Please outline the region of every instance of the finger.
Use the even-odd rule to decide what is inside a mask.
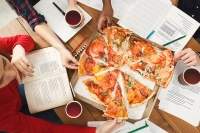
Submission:
[[[175,61],[180,60],[183,55],[185,55],[185,51],[182,51],[180,52],[174,56],[174,59]]]
[[[22,59],[25,64],[26,65],[30,67],[32,69],[34,69],[34,65],[30,62],[29,61],[25,56],[23,59]]]
[[[66,65],[65,67],[72,69],[78,69],[78,67],[76,66]]]
[[[107,19],[107,27],[111,27],[112,25],[112,19],[108,18]]]
[[[71,55],[70,61],[77,65],[80,65],[80,63],[72,56]]]
[[[26,75],[31,77],[32,76],[34,75],[30,72],[26,71],[26,67],[29,67],[25,65],[24,64],[23,62],[24,68],[22,66],[20,63],[20,62],[16,64],[13,65],[20,71],[20,72]]]
[[[185,64],[188,66],[194,66],[196,64],[193,60],[192,62]]]

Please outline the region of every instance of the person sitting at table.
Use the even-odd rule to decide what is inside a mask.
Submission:
[[[65,67],[73,69],[77,69],[77,66],[79,63],[72,55],[69,50],[66,49],[66,48],[51,29],[46,23],[47,23],[43,15],[37,13],[37,12],[33,7],[34,4],[40,0],[7,0],[14,8],[18,15],[20,15],[26,20],[33,30],[47,42],[58,50],[61,56],[62,64]],[[85,18],[84,17],[81,11],[77,6],[77,1],[75,0],[68,0],[68,9],[71,9],[79,11],[82,15],[83,18]],[[82,19],[81,25],[83,23],[84,19]]]
[[[179,60],[181,60],[188,66],[196,66],[200,65],[200,59],[199,55],[190,48],[187,48],[183,50],[178,53],[174,56],[174,60],[175,62]]]
[[[103,28],[104,30],[107,26],[108,27],[112,26],[113,10],[111,4],[111,0],[102,0],[103,4],[103,8],[99,18],[98,20],[97,29],[101,34],[105,34],[103,32]]]
[[[20,85],[22,83],[20,75],[22,74],[26,76],[33,76],[33,70],[34,66],[29,61],[26,57],[26,52],[32,50],[34,46],[34,41],[30,36],[26,35],[18,35],[10,37],[0,38],[0,131],[7,132],[31,132],[35,133],[46,132],[53,132],[58,133],[62,132],[79,133],[79,132],[84,133],[109,133],[120,126],[124,125],[125,121],[118,123],[116,119],[104,122],[104,124],[97,128],[89,127],[83,127],[64,124],[57,124],[50,122],[52,117],[51,115],[47,116],[46,111],[40,113],[44,113],[40,116],[46,116],[51,118],[45,118],[49,121],[44,120],[39,117],[38,113],[34,114],[24,114],[22,110],[22,106],[24,101],[22,101],[21,96],[21,90],[19,90],[17,86],[17,81]],[[7,54],[12,54],[12,57]]]

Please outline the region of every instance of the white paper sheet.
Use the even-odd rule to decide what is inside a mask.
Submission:
[[[159,109],[163,110],[186,121],[194,126],[198,126],[199,122],[199,118],[200,114],[199,115],[200,99],[200,84],[193,86],[187,86],[181,85],[178,81],[178,76],[184,71],[187,66],[181,61],[178,61],[175,68],[174,74],[170,83],[166,89],[162,89],[159,95],[160,102],[159,107]]]

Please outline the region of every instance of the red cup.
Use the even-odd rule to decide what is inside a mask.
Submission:
[[[184,71],[184,72],[179,75],[178,80],[180,84],[185,85],[195,85],[199,83],[200,81],[200,73],[198,69],[194,67],[190,67],[185,70]]]
[[[74,10],[72,10],[68,11],[65,15],[65,19],[67,23],[68,23],[70,27],[75,28],[77,28],[81,23],[82,18],[80,13],[78,11]]]
[[[82,106],[78,101],[73,101],[69,102],[66,106],[65,111],[67,115],[71,118],[75,118],[79,117],[82,113],[82,109],[83,111]]]

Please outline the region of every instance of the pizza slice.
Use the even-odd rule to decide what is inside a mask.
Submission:
[[[131,62],[133,62],[137,60],[142,57],[148,56],[156,53],[156,51],[153,46],[152,46],[150,42],[146,41],[146,40],[141,38],[134,35],[131,35],[128,43],[128,46],[125,53],[123,57],[122,65],[129,64]]]
[[[101,62],[99,62],[95,60],[90,56],[89,56],[84,52],[86,51],[84,51],[81,56],[79,61],[80,65],[78,67],[78,74],[79,78],[81,76],[87,75],[92,76],[96,73],[106,69],[107,67],[108,69],[108,65],[105,64]]]
[[[152,92],[154,91],[150,89],[146,86],[142,84],[135,79],[133,78],[129,75],[123,72],[121,72],[122,74],[122,78],[124,86],[124,87],[127,97],[129,105],[129,107],[134,107],[142,104],[148,101],[155,93],[156,92]]]
[[[115,69],[111,71],[109,71],[107,72],[99,75],[92,78],[87,79],[83,81],[83,82],[89,93],[92,97],[103,105],[108,105],[109,101],[110,103],[111,96],[118,78],[119,70]]]
[[[100,60],[106,63],[108,62],[108,54],[107,45],[102,35],[98,36],[87,48],[86,51],[87,55],[91,56],[91,57],[96,59],[99,60]]]
[[[158,85],[162,87],[167,87],[172,77],[174,70],[174,65],[173,56],[171,50],[167,49],[163,51],[149,56],[147,56],[139,60],[135,63],[130,65],[130,69],[136,72],[137,72],[143,76],[143,77],[148,79],[154,82]]]
[[[119,67],[121,64],[121,60],[127,46],[127,42],[128,42],[130,36],[133,32],[127,29],[119,27],[113,26],[109,28],[105,28],[104,31],[104,32],[106,35],[108,42],[107,46],[109,55],[108,60],[111,65],[115,67]]]
[[[117,83],[116,88],[116,90],[114,96],[108,105],[104,113],[104,115],[105,115],[112,118],[124,119],[128,119],[128,112],[126,108],[124,97],[122,95],[121,88],[119,84],[120,83]]]

